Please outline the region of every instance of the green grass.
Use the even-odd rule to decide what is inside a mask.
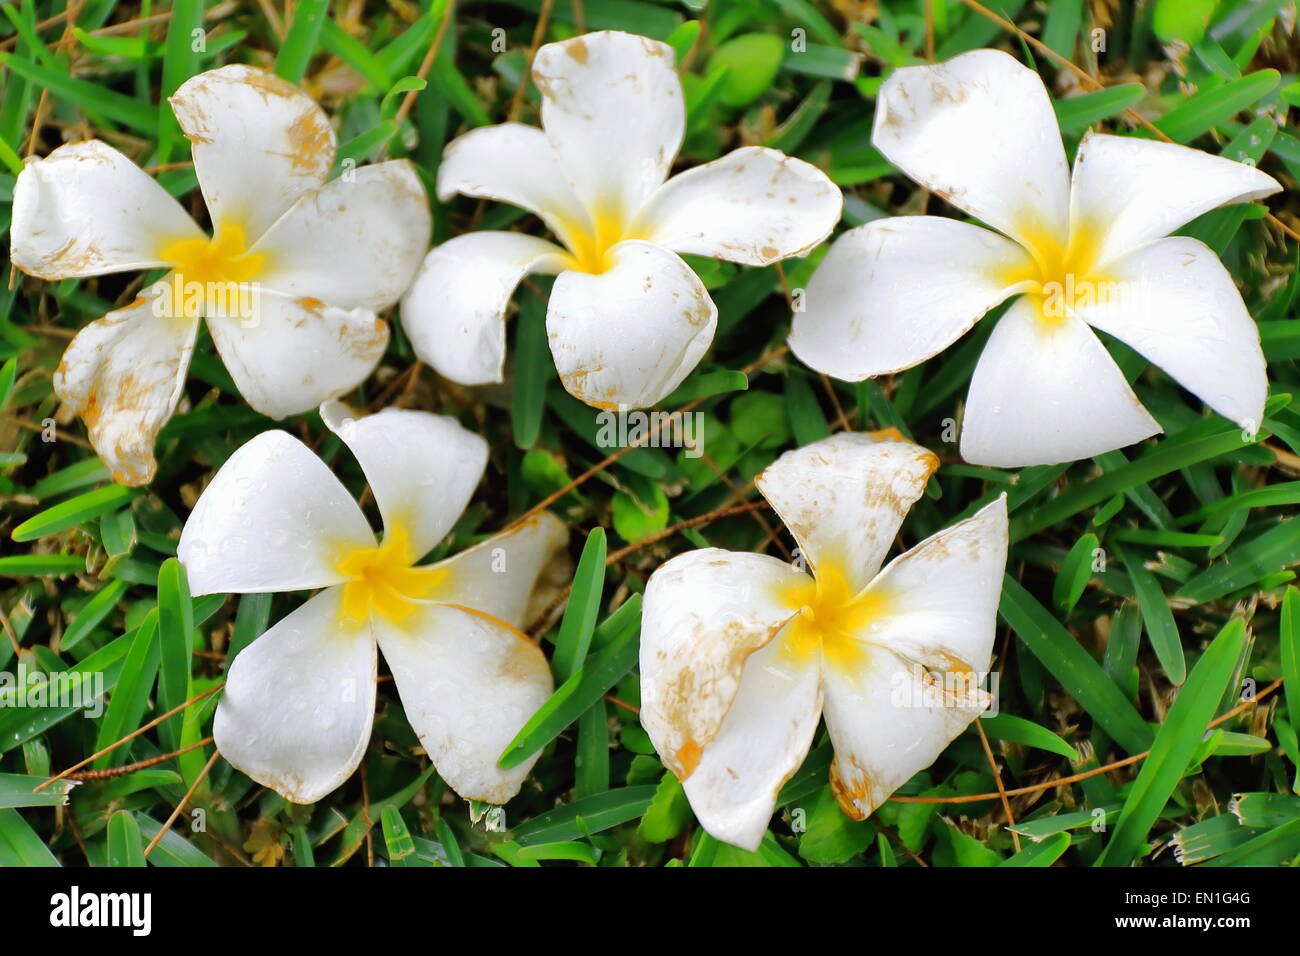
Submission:
[[[144,849],[191,790],[187,807],[147,858],[150,865],[724,865],[1013,866],[1295,864],[1300,858],[1300,594],[1291,585],[1300,557],[1300,403],[1299,248],[1253,206],[1214,211],[1184,229],[1219,250],[1262,330],[1272,390],[1264,429],[1252,441],[1121,345],[1107,343],[1166,435],[1086,462],[1009,472],[961,463],[952,424],[991,321],[938,357],[902,374],[857,386],[825,381],[781,351],[790,323],[784,289],[801,289],[824,251],[766,270],[693,260],[720,308],[716,347],[663,408],[699,402],[707,460],[656,447],[633,450],[573,488],[570,482],[603,460],[594,413],[561,390],[544,339],[545,281],[524,283],[511,324],[511,371],[505,387],[468,391],[418,367],[399,325],[380,367],[348,400],[358,408],[399,396],[406,405],[455,415],[490,441],[490,471],[446,550],[460,550],[559,491],[552,509],[572,527],[573,598],[543,636],[558,690],[503,755],[507,765],[544,748],[532,775],[502,815],[457,799],[431,769],[385,681],[363,770],[316,806],[292,806],[216,758],[209,737],[225,661],[302,601],[302,595],[191,598],[174,553],[180,529],[206,479],[239,445],[273,424],[246,408],[208,342],[201,338],[181,409],[158,439],[159,476],[147,489],[118,489],[85,443],[81,422],[61,416],[50,378],[72,333],[131,295],[128,276],[49,284],[18,275],[0,288],[0,672],[39,668],[104,682],[108,703],[97,716],[70,708],[0,706],[0,865],[142,865]],[[650,573],[672,554],[704,545],[760,551],[769,540],[750,480],[783,451],[844,428],[898,427],[945,462],[902,529],[909,546],[1007,491],[1013,531],[996,646],[1001,716],[983,723],[1006,789],[1015,821],[1010,829],[975,726],[864,823],[844,818],[829,791],[825,731],[785,790],[765,843],[751,855],[707,837],[635,718],[640,594]],[[201,216],[194,174],[164,97],[192,74],[229,62],[255,63],[307,88],[338,122],[341,160],[410,156],[431,188],[442,147],[460,131],[508,117],[542,3],[367,2],[359,22],[338,21],[350,4],[300,0],[286,23],[269,23],[260,4],[172,3],[84,2],[72,29],[58,0],[20,0],[0,16],[0,213],[5,246],[20,157],[96,135],[121,148]],[[885,215],[917,212],[924,197],[869,144],[875,93],[890,69],[928,59],[924,0],[881,0],[877,18],[853,25],[824,0],[713,0],[703,31],[684,5],[638,0],[555,0],[543,40],[606,27],[648,34],[687,56],[688,134],[681,165],[704,163],[741,144],[773,145],[824,168],[847,194],[844,228]],[[1223,0],[1209,25],[1179,22],[1174,3],[1122,4],[1100,51],[1087,3],[1009,0],[999,10],[1108,88],[1066,97],[1055,62],[956,0],[933,0],[932,43],[940,58],[992,44],[1034,63],[1049,84],[1070,153],[1086,130],[1132,131],[1134,108],[1174,141],[1257,162],[1289,190],[1268,202],[1274,216],[1296,225],[1300,138],[1288,112],[1300,103],[1300,52],[1282,28],[1277,0]],[[476,227],[533,226],[507,206],[435,202],[435,243]],[[281,426],[311,440],[356,494],[364,487],[358,467],[312,413]],[[88,764],[89,780],[32,791],[44,779],[135,733],[131,740]],[[1057,787],[1047,784],[1149,751],[1149,757]],[[806,51],[739,37],[800,35]],[[520,119],[537,122],[538,95],[528,88]],[[439,55],[420,68],[446,16]]]

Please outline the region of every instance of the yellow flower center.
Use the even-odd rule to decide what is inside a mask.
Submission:
[[[445,569],[412,567],[419,555],[413,554],[406,529],[399,525],[387,530],[383,543],[377,547],[351,549],[338,561],[336,568],[347,580],[343,587],[342,612],[354,621],[365,620],[370,614],[375,613],[394,623],[401,623],[416,610],[415,600],[427,600],[445,585],[448,573]]]
[[[256,287],[250,284],[265,268],[267,256],[249,253],[244,227],[236,222],[222,221],[212,239],[200,238],[179,239],[163,243],[158,257],[172,265],[172,270],[164,280],[166,297],[155,306],[163,313],[190,319],[215,315],[254,321],[257,312]]]
[[[1008,269],[1000,278],[1010,285],[1028,281],[1034,285],[1024,293],[1036,301],[1039,319],[1047,325],[1053,325],[1063,320],[1069,310],[1106,301],[1119,284],[1096,270],[1100,243],[1097,231],[1085,225],[1073,228],[1068,244],[1062,244],[1057,237],[1044,230],[1023,230],[1024,245],[1033,261],[1025,267]]]
[[[184,283],[239,283],[251,281],[263,269],[266,255],[249,253],[245,230],[239,223],[221,222],[213,239],[180,239],[165,244],[161,251],[160,258],[172,264],[174,271]]]
[[[598,275],[607,271],[614,265],[610,251],[613,246],[624,240],[645,238],[642,234],[630,230],[624,216],[615,210],[602,208],[595,210],[593,227],[566,220],[560,224],[560,238],[569,249],[568,262],[569,268],[575,271]]]
[[[803,661],[820,651],[828,663],[840,669],[850,669],[861,665],[867,641],[861,636],[872,620],[888,612],[891,602],[886,594],[876,591],[854,594],[843,566],[835,561],[826,561],[817,571],[815,578],[785,587],[780,597],[785,605],[798,612],[790,623],[782,652],[796,660]]]

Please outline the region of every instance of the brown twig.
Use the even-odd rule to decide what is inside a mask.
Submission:
[[[44,432],[46,426],[31,420],[11,415],[6,415],[1,418],[10,423],[31,431]],[[91,444],[85,440],[65,432],[56,427],[54,433],[56,440],[68,442],[88,450],[92,449]]]
[[[933,62],[935,57],[935,30],[933,6],[933,0],[925,0],[924,5],[925,31],[925,53],[927,61]]]
[[[219,756],[219,751],[215,750],[200,773],[180,801],[145,849],[143,855],[147,858],[166,833],[170,832],[171,827],[198,788],[212,769]]]
[[[1145,751],[1087,771],[1037,784],[1005,791],[1005,796],[1019,796],[1042,791],[1073,783],[1137,763],[1149,756],[1151,751]],[[998,799],[1003,795],[997,792],[972,795],[957,795],[945,797],[890,796],[891,802],[949,804],[972,803]],[[1207,731],[1224,723],[1257,704],[1282,686],[1284,680],[1279,678],[1258,694],[1255,699],[1241,704],[1208,725]]]
[[[67,779],[85,782],[119,777],[151,767],[212,743],[213,737],[208,737],[196,743],[175,751],[144,760],[114,768],[84,771],[67,775]]]
[[[639,715],[640,711],[639,708],[625,702],[609,694],[603,696],[605,700],[635,715]]]
[[[512,97],[508,115],[509,123],[517,121],[522,110],[526,92],[531,76],[532,64],[548,25],[554,0],[543,0],[531,40],[520,81]]]
[[[976,719],[975,723],[985,755],[993,775],[1007,821],[1008,828],[1015,826],[1015,821],[1008,796],[986,734],[980,720]],[[1019,852],[1021,848],[1018,834],[1013,830],[1011,830],[1015,851]]]
[[[432,42],[415,75],[422,80],[426,78],[439,53],[455,4],[452,2],[447,5]],[[417,95],[421,91],[413,89],[406,93],[394,118],[395,127],[400,128],[412,109]],[[381,151],[381,157],[387,153],[387,143]]]
[[[110,744],[36,787],[33,792],[38,792],[76,772],[81,768],[129,741],[226,686],[224,680],[206,691],[192,698],[152,720],[124,737]]]
[[[10,622],[8,615],[0,607],[0,625],[11,644],[15,657],[21,656],[21,646]]]

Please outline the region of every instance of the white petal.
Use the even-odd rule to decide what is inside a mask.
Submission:
[[[893,163],[913,179],[965,211],[1018,240],[1032,240],[1046,234],[1062,242],[1067,232],[1069,205],[1069,174],[1057,122],[1047,91],[1038,75],[1004,52],[978,49],[939,64],[899,68],[880,87],[871,142]]]
[[[157,468],[152,449],[157,432],[169,420],[182,393],[199,322],[159,313],[153,288],[127,307],[110,313],[84,327],[70,343],[54,376],[54,390],[73,412],[84,419],[91,442],[120,485],[148,485]]]
[[[908,661],[882,646],[869,647],[866,664],[850,672],[829,665],[823,670],[824,714],[835,750],[830,776],[832,789],[842,810],[851,817],[862,820],[913,775],[931,765],[947,746],[989,705],[989,694],[960,679],[937,680],[918,663]]]
[[[303,804],[318,801],[346,781],[359,765],[370,737],[375,702],[376,650],[369,624],[345,628],[340,617],[340,588],[330,588],[302,605],[243,650],[231,666],[214,721],[215,744],[223,757],[239,770],[293,802]]]
[[[746,659],[771,639],[796,610],[782,601],[782,590],[808,581],[807,576],[773,557],[710,548],[682,554],[661,565],[652,575],[645,591],[640,649],[641,701],[640,719],[662,760],[679,778],[688,779],[694,771],[702,750],[716,735],[736,695]]]
[[[555,274],[566,268],[564,250],[544,240],[516,233],[487,231],[460,235],[438,246],[427,255],[401,305],[401,321],[417,355],[444,377],[465,385],[476,385],[502,381],[506,349],[505,313],[517,284],[527,275],[537,273]]]
[[[346,443],[360,463],[382,515],[386,532],[400,528],[407,532],[414,559],[424,555],[447,534],[466,507],[486,467],[488,451],[486,441],[463,427],[453,417],[412,410],[388,408],[374,415],[357,417],[342,403],[332,402],[324,404],[320,410],[326,425]]]
[[[817,574],[842,573],[854,593],[872,579],[912,504],[922,495],[929,477],[938,466],[938,459],[931,452],[889,431],[870,433],[840,433],[784,454],[758,476],[754,482],[798,542],[801,555]]]
[[[891,561],[868,587],[868,592],[879,596],[884,612],[873,622],[865,638],[931,670],[986,673],[990,663],[1008,544],[1008,523],[1005,494],[970,517],[937,533]]]
[[[1268,386],[1258,328],[1246,308],[1232,278],[1214,252],[1197,239],[1174,237],[1149,243],[1115,261],[1106,269],[1106,276],[1117,283],[1121,294],[1110,301],[1077,309],[1078,317],[1125,342],[1225,417],[1254,432],[1261,424]]]
[[[257,280],[267,288],[284,294],[315,298],[340,308],[363,308],[378,312],[394,303],[408,287],[428,246],[431,222],[427,196],[412,164],[404,159],[360,167],[301,198],[249,251],[269,257]]]
[[[523,635],[491,617],[452,606],[423,604],[402,628],[378,618],[374,624],[383,653],[392,672],[408,719],[441,777],[463,798],[503,804],[517,793],[540,751],[509,771],[497,767],[498,758],[525,723],[550,696],[553,686],[549,665],[540,649]]]
[[[546,324],[556,367],[567,390],[589,405],[610,409],[621,404],[633,408],[650,407],[673,391],[697,365],[713,341],[718,313],[701,280],[675,253],[647,242],[628,240],[611,247],[612,268],[599,275],[570,271],[560,274],[552,289]]]
[[[335,565],[350,549],[374,547],[375,538],[360,508],[325,464],[299,440],[282,431],[265,431],[243,445],[224,463],[202,493],[183,529],[177,553],[187,572],[192,594],[251,593],[313,589],[344,581]]]
[[[13,264],[30,275],[49,280],[85,277],[166,266],[160,255],[162,247],[175,240],[207,238],[180,205],[160,185],[119,151],[97,140],[61,146],[44,159],[28,160],[14,187],[11,234]]]
[[[997,467],[1016,467],[1067,462],[1090,457],[1134,443],[1162,431],[1159,425],[1143,408],[1109,353],[1084,322],[1070,314],[1049,323],[1040,319],[1038,305],[1026,296],[1008,310],[990,336],[972,378],[966,405],[960,445],[961,456],[969,463]]]
[[[276,419],[307,411],[327,400],[351,390],[369,375],[384,352],[389,336],[387,324],[365,309],[343,310],[309,298],[295,298],[244,285],[249,291],[250,310],[232,309],[225,316],[208,312],[208,324],[215,344],[245,401],[259,412]]]
[[[169,100],[180,126],[191,143],[195,169],[213,224],[234,223],[241,225],[249,243],[261,236],[299,197],[323,184],[332,166],[336,147],[336,136],[323,110],[300,89],[275,75],[249,66],[234,64],[205,72],[186,80]]]
[[[1095,230],[1098,240],[1097,261],[1103,264],[1153,239],[1164,237],[1203,213],[1222,205],[1256,200],[1280,191],[1282,187],[1271,177],[1254,167],[1184,146],[1139,138],[1089,133],[1081,142],[1076,156],[1071,197],[1071,224]]]
[[[715,838],[751,851],[757,849],[771,820],[780,788],[799,768],[807,754],[821,715],[822,683],[816,657],[801,662],[787,654],[780,635],[746,660],[740,687],[717,735],[705,748],[694,773],[682,783],[694,813],[706,830]]]
[[[678,253],[699,255],[761,267],[788,257],[803,255],[826,238],[841,217],[842,193],[819,168],[769,148],[747,147],[736,150],[719,159],[675,176],[656,191],[638,214],[633,232]]]
[[[449,573],[438,593],[439,602],[458,605],[488,614],[517,629],[525,628],[530,596],[544,571],[568,539],[567,525],[548,512],[544,512],[523,523],[437,564],[437,568]]]
[[[1019,245],[991,231],[947,218],[919,216],[881,219],[849,231],[836,240],[808,282],[802,301],[804,310],[794,313],[789,345],[805,364],[842,380],[856,381],[909,368],[939,353],[970,329],[985,313],[1013,293],[1015,271],[1030,268],[1033,261]]]
[[[437,176],[437,194],[440,201],[447,202],[456,194],[504,202],[527,210],[541,217],[558,236],[564,237],[573,224],[590,229],[587,213],[560,167],[558,157],[542,129],[513,122],[473,129],[452,141],[445,149]]]
[[[557,153],[562,170],[590,213],[604,212],[616,218],[633,216],[646,197],[664,182],[683,139],[686,106],[671,47],[649,38],[607,30],[540,47],[532,64],[532,77],[543,98],[542,124]]]

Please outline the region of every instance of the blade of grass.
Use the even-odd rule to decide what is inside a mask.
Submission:
[[[1013,523],[1013,540],[1019,540],[1045,528],[1063,523],[1072,516],[1129,488],[1196,463],[1209,460],[1247,446],[1253,443],[1243,439],[1241,430],[1231,423],[1221,420],[1210,419],[1198,422],[1156,445],[1153,449],[1128,464],[1067,489]]]
[[[1268,575],[1291,567],[1300,562],[1300,526],[1291,519],[1280,521],[1277,525],[1246,542],[1232,548],[1222,563],[1202,571],[1179,589],[1177,596],[1199,604],[1220,598],[1236,590],[1250,586]]]
[[[139,826],[132,812],[128,810],[117,810],[110,819],[108,829],[108,865],[112,867],[129,867],[142,868],[146,866],[143,841]]]
[[[139,726],[146,711],[159,665],[160,655],[158,636],[158,612],[153,608],[146,616],[134,634],[117,683],[97,735],[94,750],[99,751]],[[131,750],[128,745],[99,757],[92,765],[94,769],[102,769],[126,763]]]
[[[396,867],[407,867],[408,859],[415,854],[415,847],[408,829],[397,807],[388,805],[383,808],[381,815],[382,828],[390,865]]]
[[[1280,75],[1275,69],[1265,69],[1250,74],[1220,87],[1195,94],[1155,122],[1155,126],[1176,143],[1187,143],[1232,117],[1269,93],[1279,85]]]
[[[657,788],[654,784],[620,788],[578,800],[539,815],[512,829],[515,839],[524,846],[560,841],[574,840],[639,818],[649,806]]]
[[[46,846],[42,839],[23,819],[16,809],[0,808],[0,866],[13,867],[56,867],[60,865],[58,861]]]
[[[1070,633],[1017,582],[1009,575],[1004,578],[1000,615],[1034,655],[1107,733],[1130,753],[1139,753],[1148,749],[1152,737],[1150,728],[1089,653],[1081,647]]]
[[[547,383],[555,375],[546,335],[544,302],[535,295],[525,294],[520,298],[516,332],[515,357],[516,371],[512,396],[512,420],[514,440],[517,447],[523,449],[530,448],[536,443],[544,414]]]
[[[116,485],[112,485],[86,493],[42,511],[15,528],[12,534],[14,542],[25,542],[64,531],[114,510],[129,502],[138,494],[137,490]]]
[[[127,590],[127,582],[116,579],[109,582],[89,599],[77,613],[64,632],[60,642],[61,649],[67,651],[77,646],[111,612]]]
[[[588,536],[574,576],[572,587],[555,645],[552,661],[553,672],[561,682],[568,680],[582,665],[586,658],[596,624],[605,577],[606,537],[603,527],[597,527]]]
[[[1068,832],[1059,832],[1039,842],[1033,843],[997,865],[1003,867],[1049,867],[1061,857],[1073,842]]]
[[[21,554],[0,557],[0,576],[58,576],[86,571],[86,557],[77,555],[54,555]]]
[[[1028,720],[1010,714],[1001,713],[994,715],[981,717],[982,725],[988,736],[1055,753],[1074,761],[1080,760],[1078,752],[1069,744],[1055,733]]]
[[[1300,593],[1295,586],[1287,588],[1280,618],[1280,649],[1281,665],[1288,710],[1293,722],[1300,719]]]
[[[1069,135],[1079,134],[1092,124],[1118,114],[1139,102],[1147,92],[1141,83],[1127,83],[1058,100],[1053,100],[1052,104],[1063,132]]]
[[[498,762],[504,770],[516,765],[548,743],[575,721],[635,666],[639,649],[640,595],[635,595],[604,622],[592,642],[596,649],[577,672],[573,674],[529,720],[507,747]],[[602,641],[601,630],[611,635]]]
[[[293,19],[276,58],[275,73],[291,83],[299,84],[306,73],[310,61],[316,50],[322,29],[329,12],[329,0],[299,0],[294,10]]]
[[[160,711],[169,711],[189,698],[194,622],[193,605],[184,568],[176,558],[169,558],[160,569],[157,582],[160,659],[158,686]],[[179,714],[158,726],[159,737],[168,751],[179,749],[183,715]]]
[[[1053,602],[1061,613],[1067,617],[1081,597],[1093,572],[1094,553],[1099,546],[1099,540],[1095,534],[1086,533],[1077,540],[1061,563],[1053,588]]]
[[[158,164],[166,163],[171,159],[173,145],[178,141],[183,142],[179,125],[167,100],[183,83],[199,71],[201,63],[201,50],[206,44],[195,43],[196,35],[203,38],[204,0],[173,0],[164,48],[162,84],[158,113]]]
[[[49,92],[56,97],[87,111],[96,113],[111,121],[123,124],[151,137],[157,132],[157,112],[152,105],[96,84],[74,78],[7,53],[0,53],[0,65]]]
[[[1169,603],[1154,574],[1146,568],[1140,558],[1126,548],[1116,542],[1113,546],[1118,553],[1135,588],[1146,632],[1156,656],[1170,681],[1175,685],[1181,685],[1186,677],[1186,664],[1181,640]]]
[[[1200,743],[1233,674],[1246,638],[1245,626],[1240,619],[1233,619],[1219,633],[1193,668],[1170,709],[1129,793],[1111,838],[1096,864],[1104,866],[1126,866],[1138,856],[1150,830],[1186,772],[1188,764]]]

